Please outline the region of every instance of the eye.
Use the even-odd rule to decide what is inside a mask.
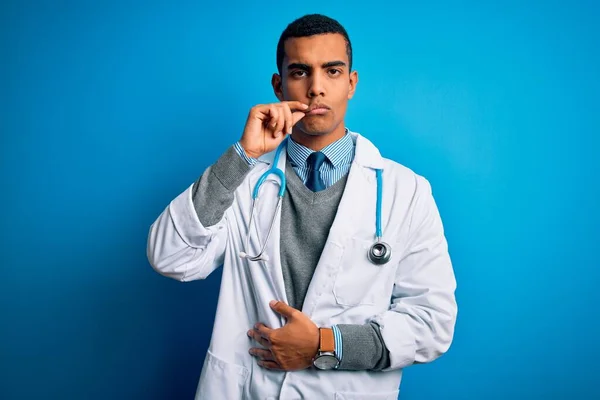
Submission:
[[[337,69],[331,69],[328,71],[330,75],[337,75],[341,74],[341,70]]]
[[[290,74],[294,77],[301,77],[305,76],[306,72],[307,71],[300,70],[296,70],[298,71],[294,71]]]

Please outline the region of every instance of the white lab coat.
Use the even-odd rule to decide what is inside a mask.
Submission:
[[[287,301],[280,261],[280,214],[276,219],[273,232],[267,246],[268,261],[251,262],[238,256],[245,243],[251,207],[251,193],[257,180],[270,166],[275,152],[264,155],[261,163],[254,167],[236,191],[234,201],[217,225],[205,227],[199,221],[192,202],[192,185],[172,201],[150,228],[147,253],[151,266],[161,274],[182,281],[203,279],[220,266],[224,267],[212,337],[202,370],[196,395],[196,399],[280,399],[395,400],[398,396],[403,368],[416,362],[430,362],[446,352],[452,340],[457,310],[454,294],[456,285],[441,221],[427,180],[397,163],[382,157],[376,147],[363,136],[351,132],[356,144],[355,155],[337,213],[305,298],[302,311],[321,327],[337,324],[365,324],[372,320],[380,325],[382,336],[391,358],[391,367],[381,372],[306,369],[292,372],[270,371],[257,365],[257,360],[247,352],[252,347],[259,347],[246,333],[257,321],[273,328],[280,328],[285,321],[269,308],[269,300]],[[250,236],[250,254],[257,254],[269,227],[277,201],[278,179],[272,174],[262,187],[254,226]],[[393,246],[393,254],[390,263],[380,266],[368,262],[367,251],[374,241],[377,185],[374,169],[383,169],[382,227],[384,240]],[[285,171],[286,156],[282,151],[278,167]]]

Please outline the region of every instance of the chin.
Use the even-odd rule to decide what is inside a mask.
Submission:
[[[330,124],[320,123],[310,123],[309,124],[303,123],[300,128],[303,133],[310,136],[322,136],[332,132],[334,128]]]

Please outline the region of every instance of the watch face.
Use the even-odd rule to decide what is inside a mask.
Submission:
[[[323,354],[325,355],[321,355],[314,360],[314,365],[315,367],[323,370],[327,370],[335,368],[339,363],[338,359],[333,355],[327,354]]]

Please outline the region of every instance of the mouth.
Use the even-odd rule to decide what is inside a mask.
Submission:
[[[321,115],[326,113],[331,110],[330,109],[327,105],[321,104],[315,104],[311,105],[306,113],[308,115]]]

